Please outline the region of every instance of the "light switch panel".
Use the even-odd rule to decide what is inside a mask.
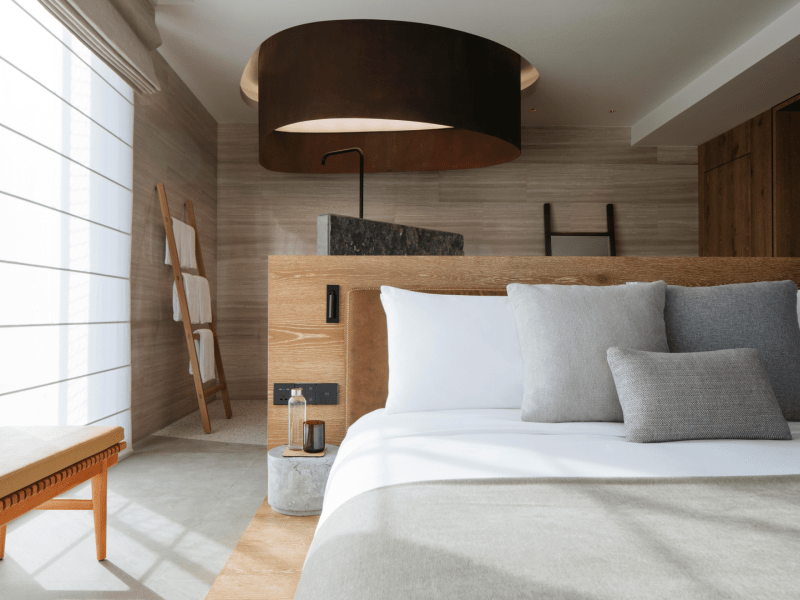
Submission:
[[[338,404],[338,384],[324,383],[274,383],[273,405],[287,405],[293,388],[300,388],[304,391],[302,393],[306,401],[307,405],[333,405]]]
[[[313,383],[298,383],[294,386],[303,390],[302,394],[306,401],[307,405],[311,405],[316,404],[316,396],[315,392],[316,390],[317,384]]]
[[[338,404],[338,384],[322,383],[316,385],[316,404],[321,405],[333,405]]]

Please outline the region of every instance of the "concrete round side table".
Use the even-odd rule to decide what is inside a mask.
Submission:
[[[321,513],[325,488],[330,470],[338,451],[338,446],[327,444],[324,456],[318,457],[282,457],[286,445],[271,449],[268,453],[268,502],[276,512],[293,516],[304,516],[317,515]]]

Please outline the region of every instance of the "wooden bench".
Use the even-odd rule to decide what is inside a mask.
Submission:
[[[87,426],[65,426],[61,427],[0,427],[0,560],[4,555],[6,524],[31,510],[93,510],[97,559],[104,560],[106,556],[107,488],[107,469],[118,461],[118,453],[126,448],[123,429],[119,427]],[[59,495],[91,478],[92,499],[54,499]]]

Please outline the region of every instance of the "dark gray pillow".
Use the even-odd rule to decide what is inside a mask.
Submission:
[[[656,442],[698,439],[757,439],[790,440],[792,436],[778,404],[756,349],[739,349],[694,353],[667,354],[614,347],[607,350],[608,362],[613,374],[624,416],[627,440],[631,442]]]
[[[524,367],[524,391],[521,416],[522,421],[546,422],[623,421],[623,415],[606,358],[607,349],[615,345],[651,351],[668,352],[663,316],[666,284],[661,281],[633,286],[530,285],[511,284],[506,287],[516,318]]]
[[[670,352],[700,352],[738,348],[755,348],[758,352],[784,416],[789,421],[800,421],[800,331],[797,308],[797,286],[791,281],[763,282],[692,288],[677,286],[667,286],[665,309],[665,326]]]

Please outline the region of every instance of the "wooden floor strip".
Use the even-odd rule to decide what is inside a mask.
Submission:
[[[206,596],[206,600],[292,600],[302,571],[302,567],[318,521],[319,516],[301,517],[286,516],[273,511],[265,499],[258,511],[234,549],[232,554]]]

